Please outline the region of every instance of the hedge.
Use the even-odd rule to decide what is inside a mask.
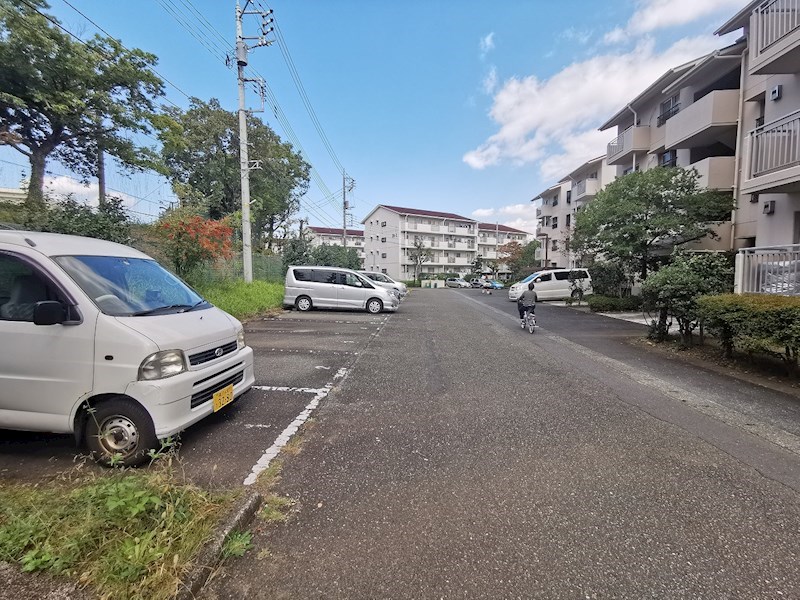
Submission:
[[[796,370],[800,348],[800,297],[756,294],[724,294],[713,296],[706,296],[698,299],[699,310],[706,326],[718,336],[727,357],[732,356],[734,348],[748,352],[763,353],[780,357],[791,370]]]
[[[607,296],[594,294],[586,297],[587,304],[592,312],[604,312],[627,311],[633,311],[641,308],[641,298],[637,296],[632,296],[623,298],[612,296]]]

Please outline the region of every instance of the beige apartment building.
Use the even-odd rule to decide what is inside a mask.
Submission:
[[[540,243],[539,255],[542,266],[555,267],[574,267],[579,260],[570,250],[569,243],[577,212],[595,197],[598,192],[616,177],[617,169],[608,165],[604,155],[586,162],[555,184],[532,199],[538,204],[536,213],[539,223],[536,235]]]
[[[477,252],[484,260],[484,272],[489,273],[504,281],[509,279],[511,275],[510,269],[506,263],[502,262],[500,248],[506,244],[516,242],[523,246],[527,245],[533,238],[533,235],[521,230],[497,223],[478,223],[478,247]]]
[[[341,246],[345,244],[347,248],[355,248],[363,268],[365,263],[364,242],[364,230],[347,229],[345,233],[345,239],[343,242],[343,229],[339,228],[330,228],[324,227],[310,226],[306,229],[310,232],[310,242],[312,247],[322,246],[323,244]]]
[[[479,255],[495,266],[495,275],[509,274],[506,265],[498,262],[498,247],[512,241],[518,241],[523,244],[530,240],[531,234],[504,225],[484,223],[452,213],[385,205],[378,205],[363,219],[365,242],[365,268],[386,273],[394,279],[409,280],[414,278],[414,264],[409,254],[414,248],[415,240],[419,240],[432,251],[433,259],[421,265],[421,273],[430,276],[449,274],[469,275],[472,271],[473,265]]]

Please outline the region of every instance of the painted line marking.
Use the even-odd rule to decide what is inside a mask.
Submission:
[[[273,389],[277,391],[302,391],[315,394],[313,398],[298,415],[281,433],[270,447],[263,454],[252,468],[250,474],[245,478],[243,485],[248,486],[255,483],[259,474],[268,468],[272,460],[277,457],[281,450],[290,441],[292,437],[308,419],[321,402],[328,394],[338,380],[342,379],[348,374],[348,369],[340,368],[334,375],[333,380],[320,389],[308,388],[280,388],[272,386],[252,386],[258,389]]]

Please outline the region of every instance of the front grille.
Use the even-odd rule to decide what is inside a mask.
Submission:
[[[211,400],[214,394],[229,385],[233,384],[235,385],[243,381],[244,375],[244,370],[202,391],[192,395],[191,400],[191,408],[195,408],[200,405]]]
[[[233,341],[218,347],[191,355],[189,358],[191,367],[207,362],[236,351],[237,347],[237,341]],[[222,353],[217,356],[216,352],[221,349]]]

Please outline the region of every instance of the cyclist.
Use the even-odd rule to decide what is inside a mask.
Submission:
[[[521,327],[525,328],[525,319],[528,312],[535,313],[535,305],[537,301],[537,295],[534,289],[534,283],[530,282],[526,291],[522,294],[518,300],[518,306],[521,323]]]

